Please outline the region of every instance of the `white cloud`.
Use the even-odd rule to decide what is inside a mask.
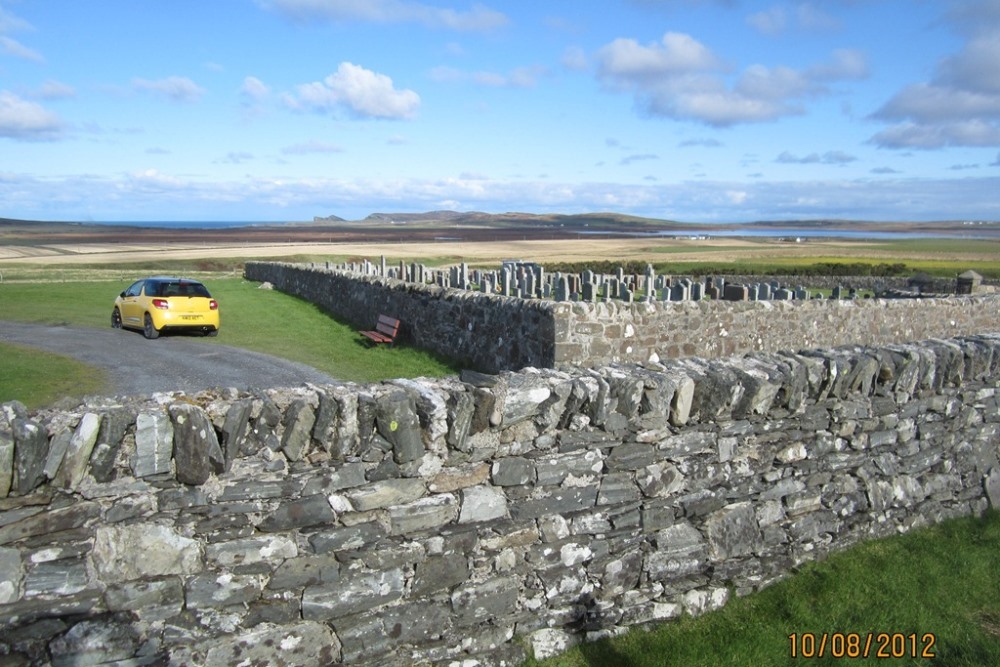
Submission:
[[[453,209],[499,211],[514,209],[566,213],[613,209],[620,212],[691,221],[728,221],[822,217],[883,220],[988,219],[1000,218],[1000,176],[939,179],[909,179],[887,176],[840,180],[739,182],[700,180],[676,183],[623,184],[603,182],[565,183],[548,180],[497,180],[470,173],[457,178],[378,180],[345,178],[279,179],[248,177],[231,180],[212,180],[167,174],[151,169],[122,176],[101,177],[82,175],[57,179],[10,173],[0,175],[0,199],[15,217],[50,219],[71,217],[83,210],[103,219],[140,219],[150,211],[170,210],[177,219],[286,219],[311,220],[314,214],[336,207],[340,215],[362,217],[372,211],[400,205],[412,210],[432,210],[449,201]]]
[[[495,30],[508,24],[508,19],[504,14],[480,4],[475,4],[466,11],[437,7],[407,0],[257,0],[265,8],[272,8],[297,21],[321,20],[340,21],[364,21],[380,23],[418,23],[429,27],[478,32]]]
[[[4,36],[0,36],[0,50],[9,55],[18,58],[38,62],[44,62],[44,57],[36,51],[25,46],[19,42],[11,38]]]
[[[63,124],[57,115],[45,109],[39,104],[25,100],[6,90],[1,90],[0,95],[0,137],[29,141],[36,140],[54,140],[61,134]]]
[[[796,29],[814,32],[825,32],[838,29],[841,23],[812,3],[804,2],[791,7],[787,7],[775,5],[765,10],[749,15],[746,20],[747,24],[759,32],[769,36],[778,36],[790,30]]]
[[[420,104],[420,97],[416,92],[407,89],[397,90],[389,77],[348,62],[342,62],[335,73],[328,76],[322,81],[297,86],[295,95],[286,96],[286,101],[294,108],[305,108],[317,111],[329,111],[343,107],[360,117],[392,119],[408,119],[414,116]]]
[[[828,151],[822,154],[814,153],[799,157],[785,150],[774,160],[779,163],[794,164],[814,164],[841,165],[856,161],[857,158],[842,151]]]
[[[599,76],[609,84],[627,87],[657,82],[667,77],[697,73],[720,69],[720,63],[707,47],[688,35],[679,33],[667,32],[660,42],[644,46],[632,39],[619,38],[599,50],[597,54]]]
[[[968,38],[958,53],[942,59],[930,81],[909,84],[896,93],[872,115],[873,119],[894,124],[870,138],[870,142],[883,147],[937,149],[949,146],[1000,146],[1000,52],[1000,2],[968,2],[961,5],[949,16],[961,32],[968,33]]]
[[[259,101],[269,96],[270,92],[270,88],[259,79],[252,76],[246,76],[240,90],[240,92],[244,97],[254,101]]]
[[[132,79],[132,85],[135,90],[149,92],[163,96],[175,102],[195,102],[206,92],[189,78],[177,76],[172,76],[157,80],[151,80],[140,78]]]
[[[732,85],[727,84],[722,63],[707,47],[688,35],[667,32],[661,43],[643,46],[630,39],[618,39],[597,51],[598,76],[609,89],[634,92],[638,108],[651,115],[682,120],[692,120],[719,127],[741,123],[773,121],[781,117],[805,113],[800,99],[827,93],[826,83],[833,80],[864,77],[867,73],[865,59],[860,53],[846,50],[834,52],[831,61],[800,70],[784,66],[769,67],[751,64]]]

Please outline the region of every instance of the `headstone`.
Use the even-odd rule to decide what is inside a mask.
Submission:
[[[733,301],[746,301],[748,298],[748,290],[745,285],[733,284],[726,284],[722,296],[722,300]]]
[[[587,302],[592,303],[596,300],[597,292],[596,286],[593,282],[585,281],[582,287],[582,299]]]
[[[704,285],[700,282],[695,282],[691,285],[690,292],[690,300],[695,301],[700,301],[704,296],[705,289]]]
[[[793,297],[793,292],[789,290],[784,288],[780,288],[774,292],[773,299],[776,300],[791,300]]]
[[[832,299],[842,299],[842,288],[838,284],[833,290],[831,296]]]
[[[555,298],[556,302],[560,302],[569,300],[569,282],[567,276],[558,275],[556,283]]]
[[[778,290],[775,286],[772,290],[773,284],[762,283],[758,286],[757,295],[757,300],[770,300],[772,297],[772,292]]]

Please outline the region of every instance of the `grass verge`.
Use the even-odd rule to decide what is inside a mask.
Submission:
[[[103,393],[107,387],[106,376],[104,372],[65,356],[51,353],[24,346],[0,342],[0,403],[18,399],[30,409],[50,404],[64,397],[80,398],[84,396]]]
[[[542,661],[529,660],[523,667],[594,667],[607,664],[625,667],[718,666],[725,667],[795,665],[925,665],[964,667],[1000,664],[1000,569],[996,568],[1000,551],[1000,513],[992,511],[981,517],[962,517],[900,536],[869,542],[829,557],[826,561],[806,564],[794,575],[761,592],[733,600],[722,609],[697,618],[683,617],[650,631],[634,630],[621,637],[579,646],[558,657]],[[858,633],[862,652],[868,633],[875,633],[868,658],[848,656],[849,642],[837,644],[844,653],[838,658],[833,655],[833,634]],[[818,653],[823,632],[829,637],[823,658]],[[797,634],[797,656],[792,656],[790,635]],[[816,640],[814,649],[801,636],[812,632]],[[876,651],[884,643],[888,657],[876,657]],[[888,633],[889,641],[879,641],[877,633]],[[893,634],[904,636],[893,645]],[[924,657],[924,648],[935,657]]]

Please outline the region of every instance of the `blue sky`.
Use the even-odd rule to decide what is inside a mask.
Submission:
[[[828,218],[891,220],[1000,219],[1000,0],[764,0],[675,0],[471,2],[459,0],[0,0],[0,217],[85,220],[306,220],[332,214],[355,220],[373,212],[412,212],[438,209],[577,213],[608,211],[687,221]]]

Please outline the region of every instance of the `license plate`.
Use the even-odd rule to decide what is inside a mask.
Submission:
[[[181,317],[184,320],[196,320],[201,319],[201,316],[195,315],[186,315]]]

